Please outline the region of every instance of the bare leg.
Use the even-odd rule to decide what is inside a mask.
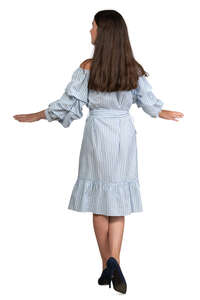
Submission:
[[[93,215],[93,224],[94,230],[96,237],[102,260],[102,268],[105,269],[106,267],[106,263],[107,259],[112,255],[110,255],[109,244],[108,236],[109,224],[109,217],[104,215],[94,214]]]
[[[108,235],[109,239],[110,256],[113,256],[118,262],[120,265],[120,254],[122,242],[123,234],[124,230],[125,218],[124,216],[110,216],[109,219],[109,231]]]

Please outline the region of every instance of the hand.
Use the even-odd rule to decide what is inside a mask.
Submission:
[[[39,121],[41,119],[46,119],[46,117],[44,113],[44,110],[36,113],[28,114],[24,114],[14,115],[13,118],[21,122],[32,122]]]
[[[175,118],[181,118],[185,115],[183,113],[175,111],[163,110],[161,110],[159,114],[159,117],[169,120],[180,121]]]

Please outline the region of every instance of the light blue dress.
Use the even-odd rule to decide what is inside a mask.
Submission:
[[[66,128],[69,127],[72,121],[79,119],[83,116],[82,109],[83,105],[88,106],[89,112],[85,124],[80,152],[78,175],[72,190],[71,197],[68,205],[68,209],[81,212],[91,212],[97,214],[102,214],[108,216],[124,216],[136,212],[143,212],[138,175],[137,147],[136,132],[133,119],[129,112],[130,107],[134,103],[152,117],[156,118],[161,110],[164,103],[153,94],[151,86],[144,75],[139,77],[137,88],[129,91],[103,92],[88,89],[88,82],[91,71],[78,67],[74,72],[70,81],[66,87],[64,93],[61,98],[49,104],[45,111],[46,119],[50,122],[56,120]]]

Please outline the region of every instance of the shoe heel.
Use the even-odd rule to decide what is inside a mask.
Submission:
[[[109,275],[109,288],[111,288],[111,284],[114,272],[115,269],[112,269]]]
[[[111,283],[112,279],[110,277],[109,282],[109,288],[111,288]]]
[[[122,271],[119,264],[115,258],[114,257],[110,257],[107,262],[107,266],[110,272],[109,277],[109,281],[112,280],[113,288],[117,291],[122,293],[125,294],[127,290],[127,284],[122,272]],[[113,273],[113,278],[112,276]]]

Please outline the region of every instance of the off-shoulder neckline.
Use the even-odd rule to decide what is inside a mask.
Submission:
[[[79,66],[78,70],[79,69],[85,71],[91,72],[90,71],[89,69],[85,69]]]

